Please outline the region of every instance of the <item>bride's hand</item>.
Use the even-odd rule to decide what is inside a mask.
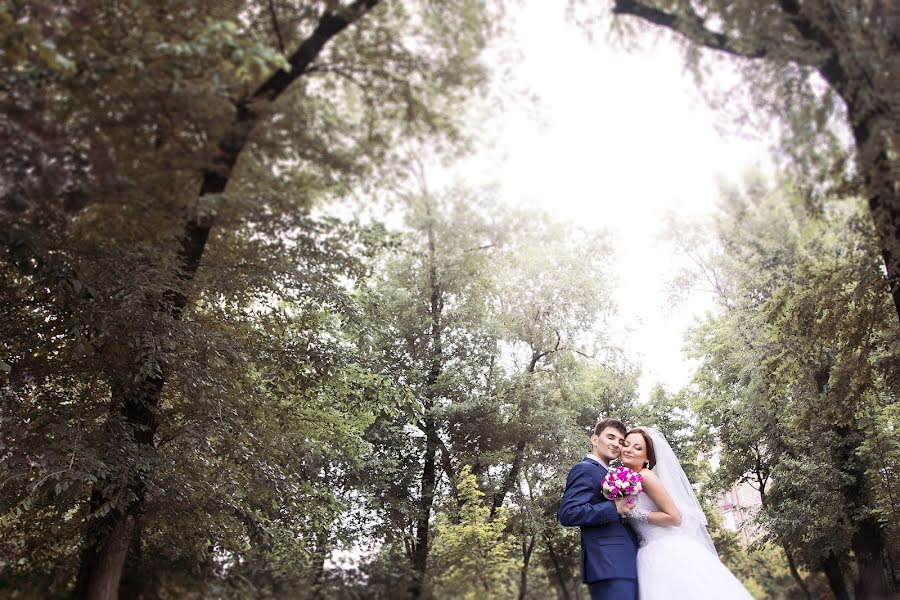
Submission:
[[[629,502],[630,498],[628,496],[623,498],[619,498],[615,500],[616,508],[619,514],[627,517],[633,508],[633,502]]]

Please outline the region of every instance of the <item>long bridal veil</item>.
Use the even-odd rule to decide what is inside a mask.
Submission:
[[[656,458],[656,464],[653,471],[658,477],[675,503],[682,517],[681,524],[678,528],[681,532],[694,538],[707,547],[714,554],[718,554],[707,530],[707,519],[691,485],[673,450],[663,435],[656,429],[649,427],[642,427],[648,434],[652,440]]]

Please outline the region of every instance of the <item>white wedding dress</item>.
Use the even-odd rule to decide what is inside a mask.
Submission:
[[[706,519],[683,471],[664,437],[656,430],[645,428],[651,434],[658,461],[653,470],[674,500],[682,516],[682,524],[678,527],[657,526],[634,519],[629,520],[642,539],[637,555],[639,600],[669,600],[673,599],[708,600],[753,600],[751,596],[740,582],[719,559],[714,546],[706,530]],[[646,493],[640,493],[635,507],[652,512],[659,509]]]

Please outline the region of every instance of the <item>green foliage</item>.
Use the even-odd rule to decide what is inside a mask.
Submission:
[[[441,598],[474,600],[479,599],[503,599],[512,596],[517,572],[521,566],[515,558],[516,550],[514,544],[507,540],[504,532],[508,518],[505,511],[500,511],[492,520],[490,507],[484,505],[484,494],[479,488],[470,468],[466,466],[460,471],[456,485],[459,510],[453,523],[446,520],[437,524],[433,553],[434,567],[433,584],[435,597]]]
[[[588,434],[601,413],[628,417],[636,400],[636,370],[597,366],[596,356],[608,351],[604,340],[590,343],[600,320],[610,313],[604,239],[552,221],[544,215],[505,209],[482,191],[455,186],[442,191],[405,195],[407,223],[396,235],[399,244],[381,256],[370,280],[357,291],[369,321],[379,325],[365,331],[361,343],[379,357],[380,371],[408,392],[411,404],[398,415],[380,418],[366,435],[377,457],[364,500],[377,518],[373,532],[386,546],[364,568],[367,572],[388,577],[383,560],[403,550],[413,562],[424,510],[443,515],[455,513],[458,473],[467,466],[475,474],[490,510],[509,507],[508,534],[520,541],[529,589],[555,589],[559,570],[568,588],[577,578],[578,565],[560,552],[553,561],[547,558],[548,544],[561,544],[555,513],[566,471],[589,448]],[[432,451],[437,464],[436,488],[430,505],[425,464]],[[397,578],[416,576],[398,567]],[[384,593],[379,582],[368,593]]]
[[[692,409],[692,401],[686,389],[674,394],[668,393],[663,386],[657,385],[651,392],[649,400],[637,407],[636,423],[656,428],[663,434],[671,446],[690,481],[695,484],[705,484],[710,476],[710,469],[707,457],[713,445],[713,437],[708,427],[700,423]]]
[[[139,508],[141,533],[127,559],[121,594],[136,597],[205,595],[294,597],[316,593],[331,549],[371,533],[357,497],[379,465],[371,433],[381,421],[405,419],[411,405],[408,390],[386,376],[361,340],[372,332],[351,289],[368,275],[374,255],[388,244],[381,229],[310,215],[318,204],[364,190],[376,197],[406,175],[400,142],[415,139],[433,144],[445,156],[464,147],[462,104],[487,82],[479,54],[492,31],[491,7],[473,0],[451,9],[428,2],[417,8],[388,2],[350,24],[276,103],[249,107],[258,117],[231,173],[215,163],[254,89],[306,40],[335,3],[279,0],[272,2],[0,3],[0,105],[0,133],[13,142],[0,148],[0,408],[0,587],[70,596],[82,549],[99,539],[85,533],[109,514]],[[213,225],[197,274],[188,282],[177,257],[190,222]],[[145,381],[162,381],[160,397],[135,403],[152,414],[153,427],[133,424],[121,409],[123,390]],[[226,192],[198,197],[200,182],[212,172],[229,177]],[[184,311],[168,310],[179,292],[190,298]]]
[[[868,481],[873,482],[872,503],[868,508],[875,516],[877,520],[885,525],[889,545],[888,552],[893,557],[900,557],[900,497],[897,493],[899,485],[897,467],[900,462],[900,435],[897,431],[900,420],[900,403],[895,402],[885,405],[869,419],[871,424],[858,450],[858,460],[864,462]]]
[[[703,422],[715,431],[721,448],[721,463],[713,480],[725,488],[735,481],[748,481],[761,491],[764,508],[758,516],[769,537],[812,571],[861,556],[860,531],[888,541],[890,519],[883,516],[897,490],[891,471],[870,456],[876,445],[886,458],[897,441],[891,418],[896,385],[897,331],[883,283],[879,252],[859,200],[830,198],[823,203],[811,202],[785,182],[772,189],[757,177],[749,178],[743,190],[732,188],[724,190],[724,216],[713,229],[719,252],[705,260],[719,284],[719,311],[697,327],[690,342],[702,365],[696,377],[698,392],[695,403]],[[855,577],[849,570],[838,577]]]
[[[761,596],[789,591],[782,551],[813,571],[834,555],[845,564],[858,554],[862,525],[897,536],[897,331],[884,295],[878,252],[858,201],[806,196],[787,184],[774,189],[758,177],[723,193],[725,217],[715,226],[720,312],[698,327],[692,345],[703,363],[694,388],[673,395],[658,387],[646,405],[636,403],[638,368],[623,362],[602,332],[611,313],[608,238],[526,211],[501,208],[485,191],[461,187],[408,193],[414,147],[448,159],[468,148],[467,100],[488,82],[480,52],[503,22],[498,8],[480,0],[380,4],[355,18],[274,103],[248,99],[330,15],[334,2],[4,2],[0,7],[0,133],[8,140],[0,155],[0,590],[70,597],[83,549],[96,547],[105,517],[133,510],[141,522],[126,559],[121,595],[131,597],[391,597],[425,573],[437,597],[509,597],[526,581],[531,598],[579,587],[577,533],[558,527],[555,516],[567,469],[587,450],[589,432],[600,415],[656,426],[668,437],[692,479],[723,486],[744,478],[762,487],[769,541],[744,553],[724,531],[716,533],[725,561]],[[316,208],[353,195],[373,203],[400,190],[405,224],[397,231],[325,217]],[[832,144],[821,126],[839,110],[828,101],[815,116],[808,101],[791,114],[794,124],[813,122],[806,145]],[[186,228],[212,225],[195,275],[179,258]],[[710,476],[703,460],[714,432],[722,449],[721,468]],[[339,548],[359,557],[354,569],[329,566]],[[225,192],[199,195],[201,180],[226,177]],[[731,31],[752,15],[740,6],[722,22]],[[148,381],[159,386],[149,397],[126,393]],[[807,70],[785,84],[810,90]],[[220,159],[237,143],[234,168]],[[190,300],[183,309],[171,309],[181,293]],[[784,73],[783,62],[759,72]],[[778,93],[776,105],[800,97]]]
[[[704,504],[704,509],[709,522],[708,529],[715,545],[720,559],[742,582],[754,598],[788,600],[802,596],[802,591],[791,575],[784,549],[769,541],[761,538],[745,546],[739,533],[723,528],[722,519],[717,510],[708,504]],[[820,579],[814,579],[810,573],[803,571],[802,576],[812,588],[824,588],[826,584]]]

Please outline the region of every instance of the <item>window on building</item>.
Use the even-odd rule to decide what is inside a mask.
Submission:
[[[736,521],[734,511],[731,511],[724,513],[724,527],[732,531],[736,531],[738,529]]]

